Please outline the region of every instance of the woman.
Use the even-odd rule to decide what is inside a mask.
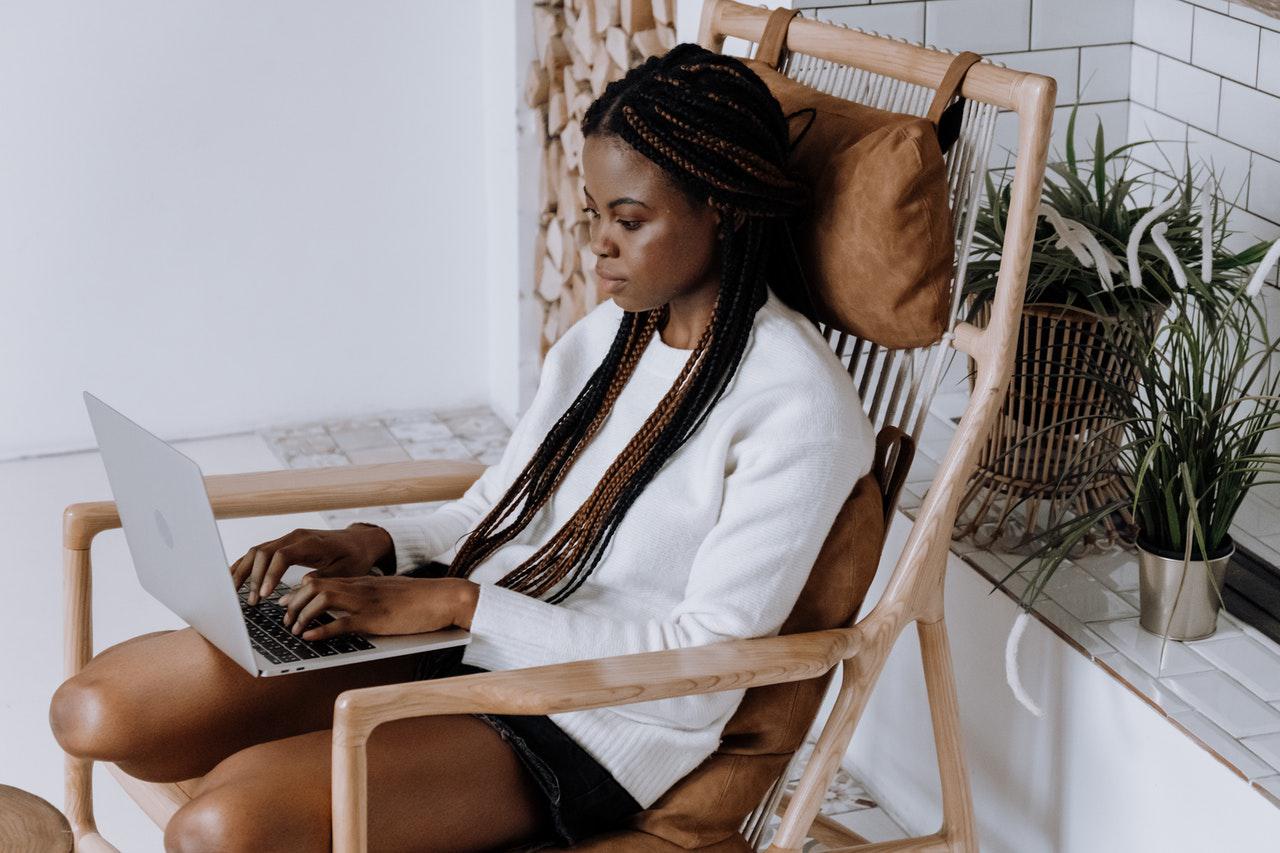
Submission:
[[[72,754],[116,762],[133,776],[154,781],[206,776],[192,800],[173,815],[164,835],[169,850],[325,850],[329,844],[329,755],[333,700],[343,690],[377,684],[613,656],[776,634],[800,593],[823,539],[853,485],[870,468],[874,437],[852,383],[789,289],[800,279],[786,224],[805,204],[806,193],[785,170],[789,125],[767,87],[741,61],[682,43],[612,82],[585,115],[583,165],[591,239],[605,300],[549,349],[537,393],[502,455],[463,495],[425,519],[356,524],[343,531],[298,531],[250,550],[231,569],[236,586],[249,582],[251,600],[270,593],[290,564],[316,568],[286,599],[286,623],[308,640],[352,630],[372,634],[410,633],[457,625],[473,632],[466,647],[255,680],[189,629],[139,637],[106,650],[54,694],[50,721],[61,745]],[[737,690],[545,716],[455,715],[402,720],[377,728],[369,743],[369,845],[376,850],[468,850],[575,843],[645,808],[710,754],[745,692]],[[351,614],[325,626],[302,630],[326,607]]]

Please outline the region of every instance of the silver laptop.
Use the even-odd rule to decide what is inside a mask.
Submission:
[[[348,634],[316,642],[303,641],[284,627],[278,598],[290,589],[284,583],[254,607],[248,604],[247,591],[237,592],[199,465],[87,391],[83,394],[141,587],[246,670],[258,676],[270,676],[467,644],[471,634],[463,628],[453,628],[411,635],[379,636]],[[319,615],[311,625],[327,622],[343,612],[336,610]]]

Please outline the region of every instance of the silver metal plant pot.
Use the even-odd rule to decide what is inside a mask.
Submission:
[[[1227,565],[1234,551],[1234,544],[1228,540],[1226,551],[1206,560],[1192,560],[1185,564],[1182,555],[1138,543],[1140,578],[1140,625],[1144,630],[1159,636],[1182,641],[1204,639],[1216,631],[1216,620],[1221,601],[1221,592]]]

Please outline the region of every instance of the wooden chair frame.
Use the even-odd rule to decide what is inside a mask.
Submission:
[[[936,832],[915,838],[840,848],[851,851],[977,851],[977,840],[943,606],[943,579],[957,506],[984,439],[996,419],[1009,381],[1057,87],[1052,79],[980,62],[971,68],[962,86],[963,97],[1017,113],[1018,144],[1001,268],[987,328],[957,322],[943,343],[972,358],[977,375],[971,397],[880,600],[869,613],[848,628],[718,643],[713,645],[345,691],[336,700],[333,726],[332,789],[333,849],[339,853],[367,851],[366,743],[373,730],[384,722],[416,716],[475,713],[550,714],[815,678],[840,665],[843,674],[835,702],[796,789],[788,799],[768,853],[798,851],[815,819],[879,673],[900,633],[914,621],[919,637],[942,788],[942,824]],[[468,462],[412,462],[210,476],[205,481],[216,518],[228,518],[310,512],[455,499],[485,470]],[[786,49],[921,86],[937,87],[951,54],[797,17],[788,30]],[[121,526],[113,501],[74,503],[63,512],[65,666],[67,678],[77,674],[92,656],[90,547],[97,533]],[[115,851],[96,829],[92,801],[92,761],[66,756],[65,810],[80,851]],[[721,53],[727,36],[759,42],[770,11],[728,0],[707,0],[700,23],[699,43]],[[159,826],[190,797],[191,782],[147,784],[109,765],[110,771]],[[770,813],[778,801],[781,779],[765,799]]]

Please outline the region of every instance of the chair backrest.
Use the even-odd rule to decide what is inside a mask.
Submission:
[[[934,395],[956,352],[949,344],[960,309],[961,286],[968,261],[998,109],[993,103],[965,100],[958,139],[945,155],[950,206],[952,210],[956,256],[952,279],[952,297],[946,336],[934,345],[910,349],[887,349],[827,323],[818,326],[853,378],[876,431],[886,426],[896,427],[917,444]],[[936,89],[832,59],[789,50],[779,70],[787,76],[823,92],[872,107],[921,117],[926,113]],[[895,461],[901,475],[910,463],[910,457]],[[840,24],[823,24],[847,32],[867,34]],[[760,42],[751,42],[750,55],[755,57]]]
[[[972,357],[975,368],[974,390],[888,585],[875,609],[858,623],[872,636],[888,637],[889,647],[909,621],[941,619],[941,579],[962,484],[972,472],[981,442],[994,422],[1008,380],[1045,159],[1055,89],[1053,80],[983,61],[971,68],[960,91],[965,99],[959,138],[945,156],[956,243],[953,296],[947,332],[937,344],[916,349],[888,350],[829,325],[819,327],[855,382],[867,412],[882,439],[900,430],[908,438],[878,472],[886,522],[898,494],[889,481],[901,480],[924,425],[935,390],[958,350]],[[954,54],[798,15],[788,27],[782,73],[824,92],[875,107],[923,116]],[[1001,269],[988,325],[982,330],[959,320],[963,282],[998,112],[1001,108],[1018,112],[1019,136]],[[866,527],[865,505],[859,516],[856,490],[822,549],[826,559],[846,562],[854,584],[835,588],[853,593],[851,621],[856,615],[879,558],[881,539],[870,550],[840,522],[858,519]],[[745,40],[754,58],[771,11],[728,0],[706,0],[698,40],[706,48],[723,52],[726,37]],[[762,714],[763,702],[750,702],[758,688],[751,688],[725,733],[774,725],[775,738],[757,733],[753,744],[774,750],[795,748],[796,710],[775,707],[772,723]],[[758,805],[738,826],[752,847],[757,848],[769,816],[774,815],[790,765],[782,766]],[[832,592],[807,585],[792,615],[816,614],[806,597]],[[801,701],[806,732],[818,707]],[[796,624],[783,627],[807,631],[836,625]],[[814,573],[832,577],[821,556]],[[881,662],[868,665],[876,674],[888,648],[876,648]],[[830,672],[811,683],[825,689]]]

